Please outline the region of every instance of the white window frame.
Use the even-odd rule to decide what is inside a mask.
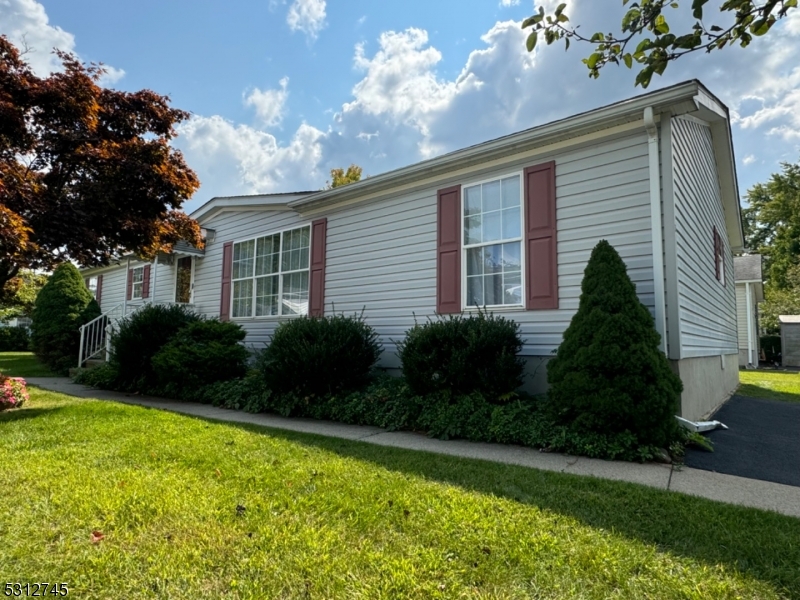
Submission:
[[[195,273],[196,261],[194,256],[183,256],[175,259],[175,274],[173,284],[173,291],[172,295],[173,299],[177,298],[178,275],[179,271],[178,263],[181,258],[191,258],[190,283],[190,289],[189,302],[185,304],[191,305],[194,301]],[[174,303],[178,304],[177,299]]]
[[[99,278],[96,274],[95,276],[91,276],[86,278],[86,286],[87,288],[95,299],[97,298],[97,290]]]
[[[526,215],[524,170],[517,170],[477,180],[471,180],[461,184],[460,195],[460,220],[461,270],[461,297],[462,311],[477,311],[485,308],[494,311],[516,311],[525,310],[526,298],[526,263],[525,234],[525,219]],[[465,240],[465,215],[466,189],[472,187],[508,178],[517,175],[520,185],[520,238],[509,238],[485,243],[466,245]],[[520,245],[520,262],[521,302],[517,304],[484,305],[479,307],[467,304],[467,250],[473,248],[514,242],[518,241]]]
[[[140,266],[138,267],[134,267],[130,269],[131,273],[131,300],[139,300],[143,299],[144,279],[144,266]],[[141,273],[141,277],[140,281],[136,282],[136,275],[137,271]],[[137,293],[137,285],[138,287],[138,296]]]
[[[231,270],[230,313],[232,320],[274,319],[293,318],[308,315],[308,307],[305,315],[295,313],[283,314],[283,275],[308,271],[309,289],[309,302],[310,300],[311,259],[312,231],[311,222],[296,225],[279,230],[235,240],[231,249],[231,259],[232,263],[236,244],[244,243],[280,234],[279,249],[279,270],[270,276],[278,275],[278,315],[255,315],[257,286],[255,284],[256,275],[237,279],[233,277],[233,269]],[[307,268],[289,271],[282,271],[283,236],[286,232],[307,228],[309,232],[309,259]],[[233,316],[234,298],[234,282],[248,280],[253,280],[252,309],[250,316]],[[255,268],[255,253],[254,255],[254,270]]]

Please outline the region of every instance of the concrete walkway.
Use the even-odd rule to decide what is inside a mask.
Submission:
[[[288,418],[267,414],[254,414],[218,408],[206,405],[94,389],[73,382],[67,378],[34,378],[26,378],[28,383],[42,388],[78,397],[108,400],[166,410],[193,416],[230,422],[248,423],[273,428],[347,439],[373,444],[516,465],[538,469],[636,483],[651,487],[683,493],[723,502],[773,511],[800,518],[800,487],[768,482],[690,468],[651,463],[641,464],[616,461],[609,461],[542,452],[526,447],[459,441],[444,441],[409,432],[390,432],[376,427],[351,425],[310,419]]]

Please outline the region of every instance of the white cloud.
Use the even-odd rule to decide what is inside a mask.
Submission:
[[[303,31],[309,40],[315,40],[318,36],[321,30],[325,27],[326,9],[326,0],[294,0],[289,9],[287,15],[287,23],[292,31]]]
[[[749,154],[744,157],[742,161],[744,165],[749,165],[755,162],[756,160],[756,156],[752,154]]]
[[[0,0],[0,33],[5,34],[21,51],[25,51],[23,58],[31,67],[36,75],[43,77],[62,70],[61,61],[52,52],[57,49],[77,55],[74,35],[50,24],[48,16],[43,5],[33,0]],[[100,84],[105,86],[113,84],[125,75],[125,71],[105,64],[106,74],[101,77]]]
[[[68,52],[75,52],[75,40],[73,35],[56,26],[51,26],[44,7],[34,0],[0,0],[0,29],[21,50],[27,47],[27,53],[23,56],[37,75],[44,76],[61,69],[61,61],[51,52],[55,48]]]
[[[269,127],[280,124],[285,112],[285,105],[289,94],[287,89],[289,78],[284,76],[279,82],[280,88],[276,89],[261,90],[256,88],[245,96],[245,105],[254,107],[257,115],[264,126]]]
[[[281,146],[273,135],[245,125],[236,125],[217,115],[209,117],[194,117],[179,126],[178,145],[190,159],[189,164],[201,175],[204,199],[219,195],[276,192],[319,188],[325,176],[315,167],[321,160],[320,138],[323,132],[305,124],[299,127],[288,144]]]
[[[515,6],[520,4],[520,0],[501,0],[500,2],[500,6],[504,7],[508,7]]]

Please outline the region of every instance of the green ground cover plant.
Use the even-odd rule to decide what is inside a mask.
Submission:
[[[8,376],[29,377],[51,377],[56,375],[42,364],[32,352],[0,352],[0,372]]]
[[[65,581],[77,598],[464,598],[672,598],[757,599],[790,598],[800,595],[800,519],[628,484],[248,426],[219,423],[133,406],[75,398],[34,389],[26,407],[0,415],[0,445],[13,458],[0,471],[0,487],[6,497],[25,500],[6,503],[0,525],[0,577],[5,581]]]
[[[739,372],[740,386],[736,393],[745,396],[800,403],[800,373],[784,371],[750,370],[743,370]]]

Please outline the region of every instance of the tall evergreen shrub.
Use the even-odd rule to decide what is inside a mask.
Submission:
[[[550,385],[548,404],[551,418],[578,434],[597,434],[613,436],[629,432],[636,437],[638,444],[666,447],[677,437],[676,415],[683,383],[671,370],[666,356],[659,350],[660,336],[655,328],[652,316],[636,295],[636,290],[618,253],[607,241],[602,240],[595,247],[585,270],[579,307],[564,335],[556,356],[548,365],[548,381]]]
[[[80,339],[79,326],[100,315],[100,310],[77,268],[70,263],[64,263],[57,268],[37,295],[32,314],[31,335],[31,347],[38,358],[54,372],[66,374],[69,368],[77,365]]]

